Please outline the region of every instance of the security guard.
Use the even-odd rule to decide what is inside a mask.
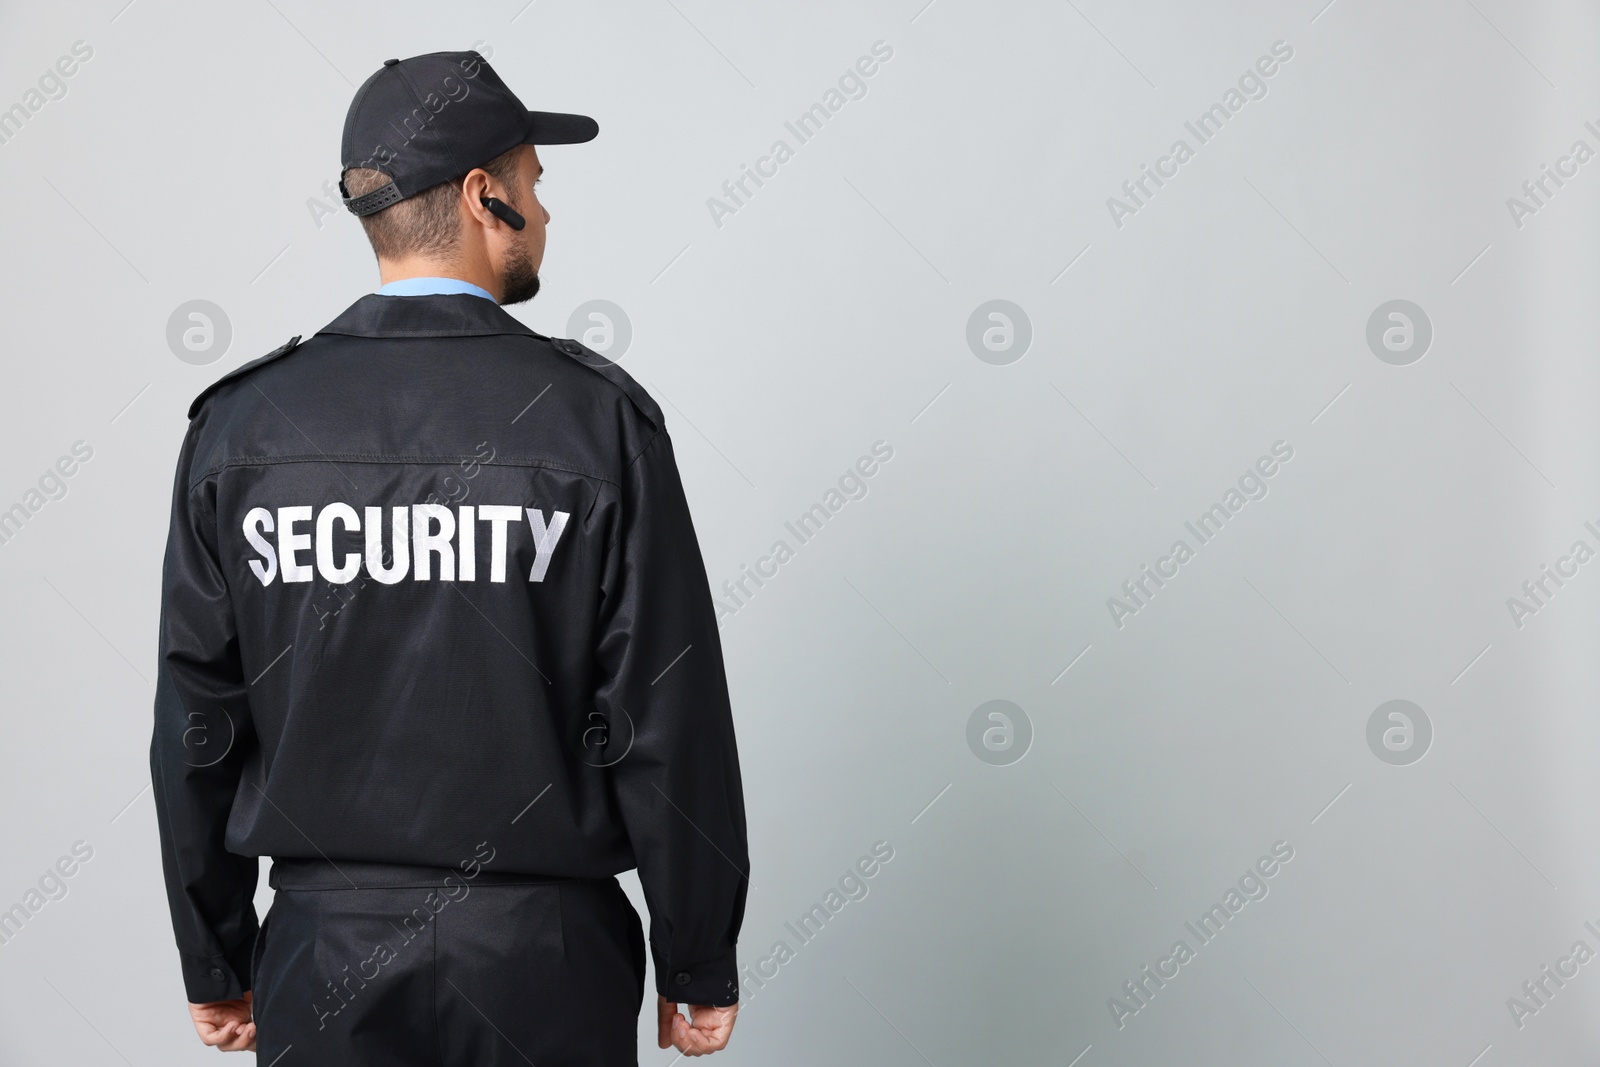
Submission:
[[[696,1056],[725,1046],[739,1001],[735,948],[747,898],[748,860],[741,778],[713,601],[662,411],[626,372],[577,342],[536,334],[500,307],[534,296],[548,218],[533,188],[542,169],[534,145],[586,142],[599,132],[592,118],[527,110],[476,51],[390,60],[358,89],[344,126],[341,191],[373,242],[384,283],[303,343],[299,338],[225,376],[194,399],[177,469],[164,573],[151,767],[168,895],[188,1001],[202,1040],[224,1050],[253,1049],[279,1067],[330,1064],[637,1064],[635,1034],[644,988],[644,931],[614,875],[637,866],[650,914],[660,1044]],[[275,901],[259,928],[253,902],[260,856],[271,856]]]

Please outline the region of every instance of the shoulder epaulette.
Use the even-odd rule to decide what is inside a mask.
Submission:
[[[576,340],[561,338],[550,338],[549,343],[555,348],[605,377],[622,390],[647,421],[657,430],[664,429],[664,417],[659,407],[644,388],[619,366]]]
[[[192,420],[204,400],[222,385],[247,373],[294,350],[301,340],[301,335],[296,335],[280,347],[256,359],[247,362],[218,379],[195,397],[188,410],[188,418]]]

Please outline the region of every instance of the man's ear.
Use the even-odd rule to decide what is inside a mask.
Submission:
[[[483,198],[494,197],[496,193],[492,177],[483,169],[475,169],[467,174],[462,183],[461,194],[465,206],[471,218],[477,223],[487,229],[493,229],[496,216],[482,203]]]

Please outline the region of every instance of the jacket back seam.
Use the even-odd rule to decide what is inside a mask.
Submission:
[[[195,476],[188,487],[190,492],[208,479],[226,470],[243,467],[339,462],[379,465],[392,464],[423,466],[455,465],[465,461],[471,461],[483,466],[533,468],[559,470],[606,483],[620,489],[620,482],[600,473],[573,465],[535,458],[515,459],[495,458],[491,463],[474,454],[454,457],[394,456],[366,453],[325,453],[312,455],[237,457],[212,466]]]

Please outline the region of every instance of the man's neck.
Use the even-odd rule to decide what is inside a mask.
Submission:
[[[485,265],[456,263],[418,257],[409,257],[399,260],[379,259],[380,285],[412,278],[431,277],[453,278],[471,283],[491,293],[498,302],[502,295],[499,281]]]

